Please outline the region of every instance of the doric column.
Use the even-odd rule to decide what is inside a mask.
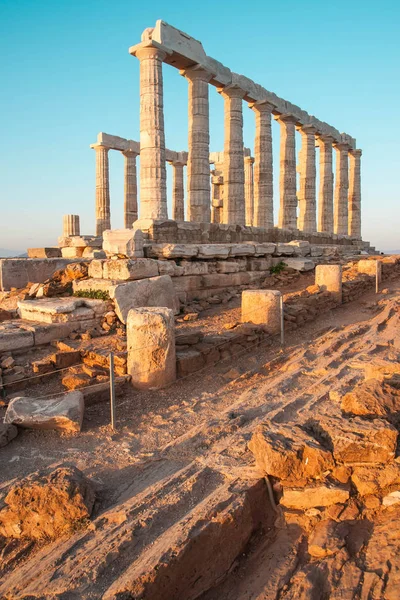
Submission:
[[[344,143],[333,144],[336,151],[336,176],[334,198],[334,233],[344,235],[348,235],[348,190],[349,186],[348,169],[348,156],[349,146]]]
[[[299,210],[298,223],[298,229],[305,232],[316,232],[317,228],[316,221],[316,169],[315,146],[315,136],[317,129],[312,125],[305,125],[298,128],[302,139],[302,144],[300,154],[300,162],[299,166],[300,176],[300,187],[298,195]]]
[[[360,161],[362,153],[361,149],[356,149],[349,152],[349,184],[348,207],[348,217],[349,221],[348,226],[348,235],[361,239],[361,168]]]
[[[245,225],[244,165],[243,142],[243,122],[242,103],[245,93],[242,89],[236,86],[228,86],[218,90],[224,98],[224,129],[225,133],[223,174],[224,182],[223,219],[223,223],[232,224]]]
[[[209,131],[209,96],[208,87],[212,74],[199,67],[194,67],[180,72],[188,81],[188,148],[187,181],[188,198],[187,203],[187,213],[189,221],[204,222],[210,222],[210,182],[209,149],[210,142]]]
[[[290,114],[283,114],[275,118],[280,123],[281,129],[280,152],[280,193],[279,228],[290,229],[297,229],[297,207],[296,182],[296,165],[295,142],[295,130],[296,118]]]
[[[164,219],[168,218],[167,211],[166,176],[164,119],[163,106],[163,90],[162,63],[167,53],[152,41],[137,45],[129,51],[140,60],[140,213],[141,219]]]
[[[124,156],[124,226],[129,229],[132,228],[132,223],[138,219],[137,187],[137,179],[136,158],[138,154],[130,149],[122,152]]]
[[[245,154],[244,159],[244,166],[245,188],[245,224],[249,226],[253,226],[254,216],[254,193],[253,170],[253,166],[255,159],[249,155]],[[250,150],[248,150],[248,151],[250,155]]]
[[[96,204],[95,208],[96,230],[96,236],[101,236],[105,230],[111,229],[110,212],[109,170],[108,148],[99,144],[94,144],[90,146],[96,151]]]
[[[79,215],[73,215],[69,214],[63,216],[63,230],[62,237],[80,236],[80,220]]]
[[[178,161],[173,161],[169,164],[171,164],[173,168],[173,177],[172,200],[172,218],[176,221],[185,221],[184,202],[184,174],[183,170],[185,165],[185,163]]]
[[[270,229],[274,227],[273,204],[273,162],[272,145],[271,114],[274,106],[267,102],[258,102],[250,105],[255,113],[255,123],[256,129],[255,136],[254,159],[254,200],[253,223],[254,226]]]
[[[212,191],[211,210],[211,223],[223,223],[223,194],[224,190],[223,181],[223,152],[218,153],[213,153],[214,164],[214,168],[211,172]]]
[[[332,143],[334,140],[331,136],[325,135],[321,135],[317,137],[320,152],[319,173],[319,190],[318,213],[318,232],[333,233],[333,181],[332,158]]]

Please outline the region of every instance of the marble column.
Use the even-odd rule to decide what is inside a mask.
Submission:
[[[336,176],[334,196],[334,234],[348,235],[348,190],[349,186],[348,167],[348,154],[349,148],[348,144],[342,143],[338,143],[333,145],[336,151]]]
[[[361,239],[361,159],[362,151],[359,149],[355,149],[349,151],[349,183],[348,206],[348,235]]]
[[[94,144],[91,146],[96,152],[96,204],[95,208],[96,230],[96,236],[101,236],[105,230],[111,229],[110,210],[109,172],[109,161],[108,156],[109,148],[98,144]]]
[[[305,125],[298,128],[302,140],[302,144],[300,152],[299,170],[300,174],[300,187],[298,195],[299,210],[298,223],[298,229],[305,232],[316,232],[317,228],[316,219],[316,168],[315,145],[315,136],[317,129],[312,125]]]
[[[73,215],[63,215],[63,230],[62,237],[80,236],[80,220],[79,215]]]
[[[243,120],[242,103],[245,93],[242,89],[237,86],[228,86],[218,90],[224,99],[224,129],[225,133],[223,174],[224,182],[223,223],[230,224],[245,225],[245,208],[244,175],[243,132]]]
[[[219,155],[219,160],[214,163],[214,168],[211,172],[212,193],[211,208],[211,223],[223,223],[223,194],[224,190],[223,181],[223,152],[220,153],[214,153]]]
[[[254,219],[254,189],[253,170],[253,166],[255,159],[249,155],[244,155],[244,166],[245,188],[245,224],[252,227]]]
[[[163,100],[163,88],[162,63],[167,53],[157,46],[145,43],[134,47],[133,52],[140,61],[140,213],[141,219],[167,219],[166,163]]]
[[[272,145],[271,114],[274,106],[267,102],[258,102],[250,105],[255,114],[255,123],[256,129],[255,136],[254,159],[254,200],[253,223],[254,226],[270,229],[274,227],[273,202],[273,162]]]
[[[296,164],[295,141],[295,130],[296,118],[290,114],[283,114],[275,118],[280,124],[281,129],[280,150],[280,191],[279,228],[288,229],[297,229],[297,204],[298,204],[296,192]]]
[[[172,218],[176,221],[185,221],[184,198],[184,169],[185,163],[178,161],[173,161],[170,163],[173,169],[173,176],[172,199]]]
[[[122,152],[124,156],[124,226],[129,229],[132,228],[132,223],[138,219],[137,185],[137,179],[136,158],[138,154],[130,149]]]
[[[326,135],[321,135],[316,138],[320,153],[319,166],[319,190],[318,213],[318,232],[333,233],[333,187],[332,150],[333,137]]]
[[[180,72],[188,81],[188,152],[187,175],[187,189],[188,193],[187,204],[188,221],[205,222],[210,222],[211,213],[210,204],[210,181],[209,148],[210,143],[209,128],[209,82],[213,75],[200,67],[194,67]]]

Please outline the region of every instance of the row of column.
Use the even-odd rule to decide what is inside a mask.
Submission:
[[[298,126],[295,116],[289,114],[275,116],[281,127],[279,227],[310,232],[319,231],[361,237],[360,198],[360,150],[352,150],[346,144],[336,143],[328,136],[320,136],[312,125]],[[130,50],[140,61],[140,135],[141,157],[140,174],[141,196],[141,215],[145,218],[167,218],[162,64],[168,53],[152,41],[146,41]],[[209,108],[208,87],[213,75],[199,66],[180,71],[188,81],[189,88],[188,203],[188,219],[192,221],[210,222],[209,137]],[[229,85],[218,89],[224,100],[224,121],[225,133],[223,171],[223,190],[222,223],[246,224],[246,214],[243,148],[243,122],[242,105],[245,93],[239,86]],[[273,228],[273,204],[271,116],[276,107],[266,101],[249,104],[255,113],[256,128],[254,160],[254,188],[253,223],[256,227]],[[302,137],[302,147],[300,155],[300,191],[296,191],[296,159],[295,136],[296,125]],[[316,210],[316,180],[315,143],[320,147],[320,179],[318,224]],[[337,152],[336,186],[333,195],[332,146]],[[350,158],[350,178],[348,162]]]

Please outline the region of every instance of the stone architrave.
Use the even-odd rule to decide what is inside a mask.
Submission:
[[[209,97],[208,86],[213,75],[199,66],[180,71],[188,81],[188,151],[187,174],[187,189],[188,193],[187,206],[187,217],[189,221],[202,222],[210,222],[211,217],[210,200],[210,183],[209,150],[210,141],[209,130]]]
[[[170,163],[173,169],[172,205],[172,218],[176,221],[185,221],[184,204],[184,169],[185,163],[178,161],[174,161]]]
[[[348,206],[348,235],[356,238],[361,239],[361,164],[360,166],[362,151],[359,149],[349,151],[349,183]]]
[[[252,227],[254,219],[254,187],[253,170],[254,158],[249,155],[244,157],[245,183],[245,224]]]
[[[298,119],[290,114],[282,114],[275,118],[280,123],[281,129],[280,152],[280,195],[279,228],[288,229],[297,229],[297,204],[298,204],[296,192],[296,164],[295,141],[295,125]]]
[[[63,215],[63,230],[62,237],[80,236],[80,220],[79,215]]]
[[[94,144],[90,147],[96,150],[96,206],[95,210],[96,226],[96,236],[101,236],[105,230],[111,229],[110,210],[109,170],[109,160],[108,156],[109,148],[100,144]]]
[[[132,223],[138,219],[137,183],[137,179],[136,158],[138,154],[130,149],[122,152],[124,156],[124,226],[129,229],[132,228]]]
[[[318,232],[333,233],[333,181],[332,158],[332,145],[334,138],[327,135],[321,135],[317,137],[320,154],[319,169],[320,182],[319,185],[318,220]]]
[[[312,125],[305,125],[298,128],[302,139],[302,144],[300,154],[300,163],[299,167],[300,175],[300,187],[298,195],[299,208],[298,225],[298,229],[305,232],[314,232],[317,230],[316,217],[316,168],[315,145],[315,136],[317,129]]]
[[[223,223],[228,224],[245,225],[244,157],[243,150],[243,120],[242,103],[245,93],[240,87],[233,85],[218,89],[224,99],[224,129],[225,133],[223,173],[224,183]]]
[[[140,211],[141,219],[167,219],[166,162],[163,99],[163,87],[162,64],[168,52],[155,42],[148,40],[131,48],[130,53],[136,56],[140,62]]]
[[[336,151],[336,177],[334,197],[334,233],[341,235],[348,235],[348,193],[349,185],[348,162],[348,154],[349,148],[348,144],[343,143],[333,144]]]
[[[253,225],[259,227],[270,229],[274,227],[273,206],[273,162],[272,145],[271,114],[274,106],[267,102],[258,102],[250,105],[255,114],[255,123],[256,129],[255,136],[254,159],[254,198]]]
[[[140,389],[160,389],[172,383],[176,378],[175,324],[173,311],[167,308],[161,307],[157,308],[137,308],[129,311],[127,321],[127,343],[128,349],[127,372],[130,376],[133,387]]]

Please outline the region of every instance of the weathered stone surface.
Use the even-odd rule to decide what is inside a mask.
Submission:
[[[17,304],[22,319],[47,323],[62,323],[92,320],[104,314],[107,310],[107,306],[104,301],[95,299],[79,298],[69,297],[67,298],[46,298],[35,300],[29,300],[21,301]]]
[[[17,397],[11,400],[8,406],[4,420],[4,422],[20,426],[20,427],[38,429],[54,429],[66,432],[75,432],[80,431],[82,425],[84,410],[84,400],[81,392],[73,392],[53,399],[38,399],[26,397]]]
[[[14,323],[10,324],[6,323],[0,326],[0,352],[12,351],[32,347],[34,344],[34,337],[32,332],[21,329]]]
[[[138,308],[129,310],[127,321],[127,343],[128,349],[127,372],[131,377],[132,385],[139,389],[161,389],[176,380],[175,329],[173,311],[167,308]]]
[[[230,253],[231,249],[228,244],[200,244],[198,247],[198,258],[220,258],[222,259],[227,258]]]
[[[348,490],[341,487],[325,485],[319,485],[312,487],[307,487],[300,489],[283,488],[283,495],[280,501],[281,505],[291,509],[300,510],[306,510],[310,508],[330,506],[334,504],[343,503],[347,501],[350,495]]]
[[[331,292],[338,303],[342,303],[342,269],[341,265],[317,265],[315,272],[315,284],[320,286],[324,290]]]
[[[119,281],[138,280],[158,276],[159,272],[158,263],[155,259],[139,258],[137,259],[128,259],[108,260],[103,263],[103,278],[108,279]]]
[[[276,246],[275,254],[279,256],[289,256],[294,254],[295,252],[295,247],[289,243],[278,243]]]
[[[62,248],[61,249],[61,254],[63,258],[78,259],[82,257],[83,256],[84,248],[80,247],[64,247]]]
[[[400,391],[389,384],[373,379],[369,379],[360,383],[350,392],[344,395],[341,403],[341,407],[344,412],[360,416],[375,416],[384,417],[391,421],[398,421],[400,413]]]
[[[337,524],[334,520],[328,519],[319,522],[310,536],[308,542],[308,552],[312,557],[321,559],[336,554],[341,548],[345,546],[345,540],[336,529],[338,529]]]
[[[114,285],[110,289],[110,297],[114,300],[116,313],[120,320],[125,323],[130,309],[142,307],[166,307],[172,309],[175,315],[179,313],[179,303],[176,296],[174,287],[170,276],[166,275]]]
[[[293,240],[289,242],[289,245],[293,246],[294,250],[294,254],[297,256],[302,256],[302,257],[310,255],[311,249],[310,242],[305,240]]]
[[[61,252],[60,248],[56,247],[45,247],[41,248],[28,248],[28,258],[61,258]]]
[[[187,244],[163,244],[161,250],[161,255],[165,258],[190,258],[198,256],[199,247],[197,245]],[[154,247],[152,250],[158,252]],[[160,256],[160,254],[156,255]]]
[[[313,270],[315,268],[315,264],[313,260],[304,258],[285,258],[284,262],[288,267],[296,270],[302,272]]]
[[[131,258],[140,258],[144,256],[143,251],[143,234],[140,229],[120,229],[116,230],[106,230],[103,234],[103,249],[107,255],[122,255]]]
[[[332,447],[335,460],[345,463],[363,463],[367,464],[386,463],[394,458],[397,440],[397,430],[391,425],[378,419],[366,421],[358,417],[346,419],[334,416],[330,417],[324,416],[319,419],[309,419],[308,425],[320,438],[326,441],[327,445]]]
[[[7,291],[14,287],[17,288],[25,288],[29,283],[43,283],[53,275],[57,271],[64,268],[70,263],[80,259],[54,258],[32,259],[21,258],[17,259],[4,259],[0,260],[0,290]]]
[[[242,322],[249,322],[257,324],[265,324],[271,333],[275,334],[280,331],[280,292],[273,290],[245,290],[242,294],[242,313],[241,318]]]
[[[334,463],[332,455],[299,427],[274,425],[269,423],[258,426],[249,443],[249,448],[255,456],[257,465],[264,473],[280,479],[291,481],[304,480],[320,478],[325,471],[333,469]]]
[[[205,360],[203,354],[194,349],[189,349],[187,350],[179,350],[176,355],[177,365],[177,372],[179,377],[183,377],[193,372],[200,370],[205,364]]]
[[[190,275],[199,275],[208,274],[208,263],[205,261],[192,261],[182,260],[180,264],[183,270],[183,276]]]
[[[6,446],[6,445],[18,435],[18,429],[14,425],[7,423],[0,423],[0,447]]]
[[[232,256],[250,256],[255,254],[255,246],[256,245],[248,243],[250,244],[232,244],[230,248],[230,252],[229,255]]]
[[[95,498],[95,493],[90,482],[81,471],[74,467],[61,467],[49,474],[37,472],[18,483],[11,488],[4,500],[6,506],[0,510],[0,533],[7,538],[28,538],[38,540],[44,540],[55,539],[64,535],[73,533],[90,516]]]
[[[351,479],[356,488],[358,493],[362,496],[373,494],[377,494],[382,490],[390,486],[400,484],[400,464],[397,462],[381,467],[367,466],[369,467],[357,466],[353,467]]]
[[[258,244],[255,244],[255,255],[270,255],[275,253],[276,251],[276,244],[268,242],[264,243]]]

